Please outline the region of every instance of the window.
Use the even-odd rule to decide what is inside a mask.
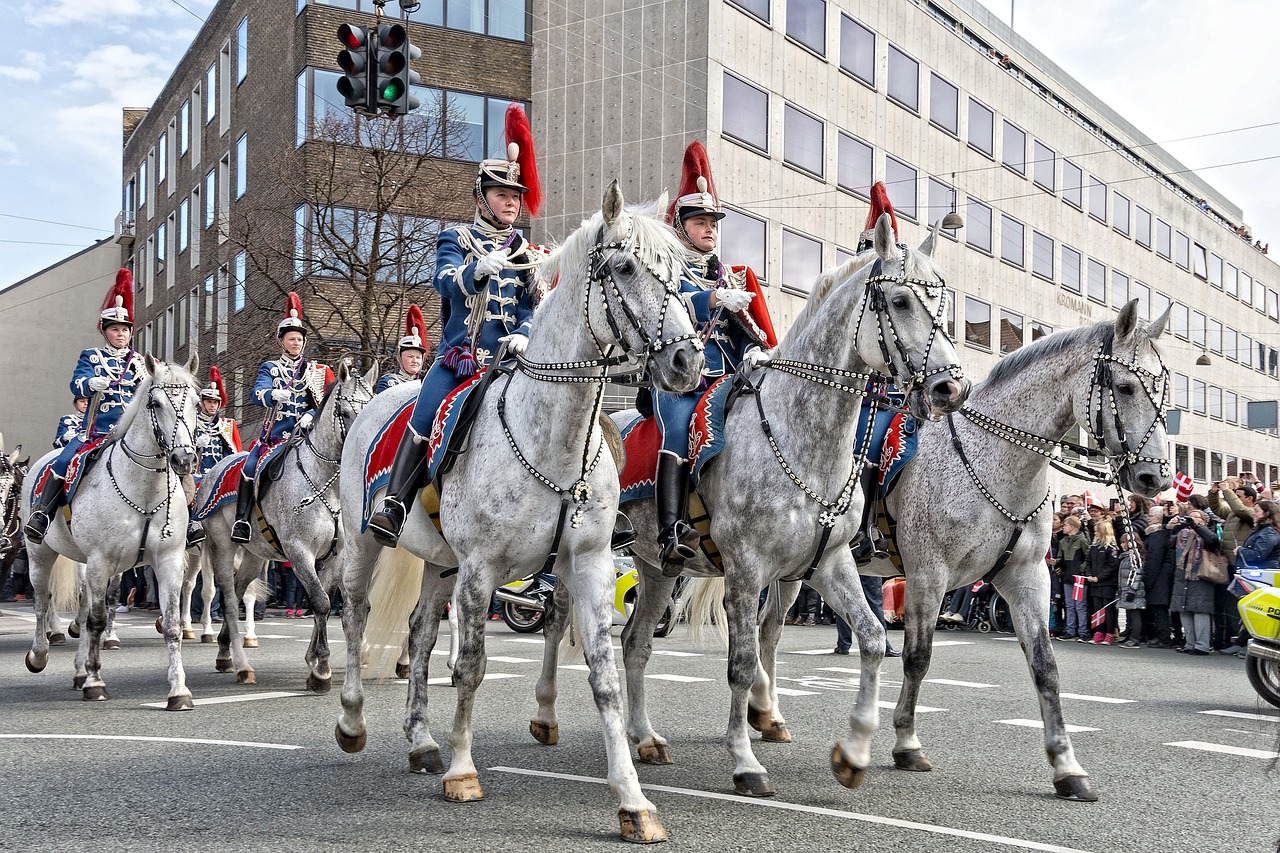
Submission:
[[[1207,386],[1204,381],[1197,379],[1192,379],[1192,410],[1197,414],[1203,415],[1207,413]]]
[[[826,5],[825,0],[786,0],[786,35],[821,55],[825,55],[825,21]]]
[[[1202,448],[1193,448],[1193,458],[1192,475],[1193,479],[1203,481],[1207,479],[1206,466],[1206,451]]]
[[[999,345],[1001,354],[1007,354],[1015,351],[1023,346],[1024,322],[1023,316],[1006,310],[1001,310]]]
[[[1063,160],[1063,177],[1062,182],[1063,200],[1078,208],[1083,208],[1083,171],[1069,160]]]
[[[167,133],[161,133],[157,144],[156,173],[156,182],[158,186],[164,183],[167,179],[168,167],[168,138]]]
[[[1233,424],[1238,423],[1238,398],[1236,393],[1228,390],[1224,390],[1223,397],[1223,416],[1226,421]]]
[[[1203,348],[1207,346],[1207,327],[1206,316],[1200,311],[1193,310],[1191,313],[1190,330],[1190,336],[1191,342]]]
[[[1223,288],[1225,293],[1234,298],[1238,298],[1238,273],[1237,269],[1234,265],[1224,262],[1223,273]]]
[[[144,158],[139,164],[138,170],[137,191],[137,203],[139,212],[143,210],[148,206],[148,179],[147,160]]]
[[[870,85],[875,87],[875,37],[873,32],[851,18],[842,14],[841,19],[840,65],[841,69]],[[767,6],[767,0],[761,4]]]
[[[888,46],[888,78],[887,93],[889,97],[912,111],[918,111],[919,64],[893,45]]]
[[[188,247],[189,237],[189,201],[186,197],[179,202],[177,222],[177,252],[180,254],[186,251]]]
[[[787,103],[784,107],[784,129],[783,152],[784,160],[790,164],[820,177],[824,175],[824,153],[823,146],[824,126],[821,121]]]
[[[1253,344],[1252,340],[1248,335],[1240,334],[1238,341],[1238,361],[1243,365],[1250,368],[1254,367]]]
[[[763,151],[768,151],[768,94],[725,72],[723,79],[723,94],[722,127],[724,134]]]
[[[204,327],[207,330],[211,328],[214,316],[215,308],[214,296],[215,292],[214,283],[214,276],[211,274],[205,278],[204,285],[204,316],[205,320]]]
[[[1032,320],[1029,324],[1030,338],[1030,343],[1033,343],[1041,338],[1049,335],[1053,333],[1053,327],[1036,320]]]
[[[219,192],[218,205],[218,231],[219,243],[224,242],[229,238],[230,212],[230,187],[231,183],[230,156],[229,153],[221,158],[218,165],[218,188]]]
[[[157,272],[163,269],[166,259],[167,231],[167,224],[163,222],[157,226],[155,234],[155,268]]]
[[[937,126],[953,135],[958,135],[958,89],[935,73],[931,73],[930,92],[930,121]]]
[[[873,181],[873,147],[841,131],[838,135],[838,150],[837,185],[865,198],[869,198],[870,187]]]
[[[926,223],[931,225],[945,217],[953,208],[955,201],[955,194],[953,188],[934,178],[929,178],[927,182],[928,206],[926,217]],[[944,229],[940,232],[955,237],[955,229]]]
[[[247,179],[247,135],[242,135],[236,142],[235,188],[235,197],[239,198],[245,195]]]
[[[971,197],[967,200],[965,219],[966,243],[989,254],[992,250],[992,213],[991,208]]]
[[[782,246],[782,269],[783,287],[799,292],[807,293],[820,273],[822,266],[822,244],[817,240],[784,228]]]
[[[836,248],[836,266],[839,267],[850,261],[855,257],[855,253],[851,251],[838,246]]]
[[[1173,404],[1175,408],[1186,410],[1190,410],[1190,404],[1189,377],[1180,373],[1174,373],[1173,380]]]
[[[1206,248],[1198,243],[1193,243],[1191,249],[1192,270],[1193,274],[1202,279],[1208,279],[1209,275],[1208,268],[1208,256]]]
[[[1032,235],[1032,274],[1052,282],[1054,275],[1054,243],[1053,239],[1044,234],[1033,230]]]
[[[1026,133],[1006,120],[1004,120],[1003,128],[1002,163],[1018,173],[1025,175],[1026,169]]]
[[[1218,451],[1210,451],[1210,481],[1215,482],[1220,481],[1223,477],[1223,454]]]
[[[1173,301],[1164,294],[1157,291],[1152,294],[1151,299],[1151,308],[1153,316],[1159,318],[1166,310],[1170,310]]]
[[[1175,447],[1175,470],[1186,473],[1189,469],[1189,450],[1187,446],[1178,443]]]
[[[1094,259],[1090,258],[1087,263],[1087,294],[1089,299],[1102,304],[1106,304],[1106,266]]]
[[[1222,354],[1223,350],[1223,325],[1220,320],[1212,319],[1208,319],[1207,324],[1207,339],[1206,344],[1208,349],[1212,352],[1218,354]]]
[[[205,92],[205,125],[209,124],[216,115],[216,93],[217,68],[216,63],[210,65],[206,73]]]
[[[204,194],[205,198],[204,219],[204,228],[209,228],[214,224],[215,218],[216,176],[216,170],[210,170],[207,174],[205,180],[205,187]]]
[[[1129,287],[1130,289],[1130,281],[1128,276],[1118,271],[1113,269],[1111,275],[1111,303],[1112,307],[1119,309],[1123,308],[1130,300]]]
[[[1133,298],[1138,299],[1138,311],[1140,319],[1147,321],[1152,320],[1151,309],[1151,292],[1148,286],[1140,282],[1134,282]]]
[[[1006,215],[1001,215],[1001,245],[1000,252],[1002,260],[1023,268],[1025,261],[1025,225]]]
[[[190,100],[186,100],[182,104],[179,110],[178,123],[178,150],[179,157],[186,155],[189,149],[190,127]]]
[[[955,291],[947,288],[945,292],[946,311],[947,319],[947,335],[949,340],[954,344],[956,337],[956,309],[957,299]]]
[[[1032,171],[1034,183],[1039,186],[1051,192],[1056,191],[1056,155],[1054,151],[1036,139],[1033,143],[1033,167]]]
[[[1230,327],[1223,327],[1222,336],[1222,354],[1232,361],[1238,360],[1238,352],[1237,331]]]
[[[1156,223],[1156,251],[1162,257],[1166,259],[1171,259],[1172,255],[1172,230],[1169,224],[1157,218]]]
[[[1207,278],[1210,284],[1219,290],[1223,289],[1223,259],[1219,256],[1209,252],[1207,266]]]
[[[966,295],[965,300],[965,343],[981,348],[989,350],[991,345],[991,306],[987,303]]]
[[[233,276],[233,311],[238,312],[244,309],[246,302],[246,255],[243,251],[234,256],[232,272]]]
[[[897,215],[915,219],[917,215],[917,174],[915,169],[892,157],[886,157],[886,185],[890,201]]]
[[[1064,245],[1061,249],[1062,286],[1066,289],[1077,294],[1082,292],[1082,257],[1079,252]]]
[[[721,223],[721,248],[724,256],[734,259],[734,263],[742,263],[752,268],[762,281],[767,277],[766,236],[766,223],[762,220],[727,207],[723,209],[725,216]]]
[[[1267,314],[1270,319],[1275,320],[1280,320],[1280,296],[1275,289],[1268,288],[1267,293]]]
[[[1135,206],[1134,231],[1134,238],[1137,243],[1142,246],[1149,249],[1151,248],[1151,232],[1152,218],[1150,212],[1139,206]]]
[[[248,21],[246,17],[241,20],[237,29],[236,40],[237,47],[236,62],[236,78],[237,84],[243,81],[247,75],[248,65]]]
[[[1178,266],[1186,270],[1190,270],[1190,239],[1187,235],[1179,231],[1175,232],[1175,261]]]
[[[1089,179],[1089,215],[1104,223],[1106,222],[1107,208],[1107,186],[1091,175]]]
[[[730,0],[731,4],[756,17],[767,24],[770,20],[769,0]]]
[[[994,157],[994,113],[978,102],[969,98],[968,144],[989,157]]]
[[[1130,200],[1121,194],[1113,192],[1112,197],[1112,223],[1115,230],[1120,233],[1127,236],[1130,234]]]

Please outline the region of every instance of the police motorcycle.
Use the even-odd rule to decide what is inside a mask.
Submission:
[[[1250,683],[1259,695],[1272,705],[1280,707],[1280,587],[1276,586],[1280,570],[1246,568],[1238,570],[1229,588],[1239,598],[1237,607],[1241,618],[1251,636],[1246,649],[1246,673]]]
[[[500,612],[503,620],[516,633],[535,633],[542,629],[557,581],[553,574],[538,573],[531,576],[517,580],[498,588],[494,595],[501,608]],[[624,625],[630,616],[637,596],[638,574],[630,557],[614,554],[615,580],[615,593],[612,612],[613,625]]]

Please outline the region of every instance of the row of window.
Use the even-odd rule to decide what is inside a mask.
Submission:
[[[422,0],[420,7],[413,11],[413,22],[525,42],[527,31],[527,11],[526,0]],[[383,0],[297,0],[297,12],[301,13],[308,4],[336,7],[370,13],[382,11]]]
[[[231,264],[205,277],[203,293],[203,329],[207,331],[216,329],[216,352],[225,352],[229,343],[227,325],[229,313],[242,311],[247,305],[246,293],[247,259],[246,253],[240,252],[233,257]],[[201,300],[196,296],[183,295],[140,330],[136,343],[138,347],[168,361],[174,360],[176,351],[190,343],[194,349],[198,347],[200,329]],[[221,280],[221,287],[215,287],[215,282]]]
[[[964,343],[988,351],[993,350],[993,330],[996,334],[997,345],[995,351],[1002,355],[1006,355],[1053,332],[1053,327],[1038,320],[1027,318],[1021,313],[1001,308],[998,315],[998,325],[993,327],[993,306],[986,301],[966,295],[964,299]],[[958,304],[958,297],[954,290],[947,289],[947,332],[955,341]]]
[[[1195,448],[1182,444],[1175,444],[1172,452],[1176,471],[1187,473],[1195,480],[1202,482],[1217,482],[1229,477],[1236,477],[1243,473],[1252,472],[1264,483],[1280,482],[1280,466],[1269,465],[1259,460],[1251,460],[1234,455],[1202,448]]]

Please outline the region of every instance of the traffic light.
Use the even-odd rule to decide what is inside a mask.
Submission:
[[[411,44],[407,29],[400,24],[379,27],[376,48],[376,107],[392,116],[403,116],[419,106],[419,100],[410,94],[410,86],[420,83],[420,75],[411,69],[411,62],[421,56],[421,49]]]
[[[337,61],[345,75],[337,82],[338,92],[344,97],[346,106],[360,113],[376,114],[378,106],[373,88],[372,69],[376,55],[377,34],[350,24],[341,24],[336,35],[345,48],[338,54]]]

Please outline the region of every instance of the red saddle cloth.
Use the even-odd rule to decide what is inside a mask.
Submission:
[[[104,435],[84,444],[74,455],[68,466],[63,488],[68,503],[73,498],[84,473],[91,468],[98,455],[93,453],[99,449],[109,436]],[[34,507],[47,483],[52,477],[52,468],[53,460],[49,461],[32,480],[33,484],[31,494]]]

